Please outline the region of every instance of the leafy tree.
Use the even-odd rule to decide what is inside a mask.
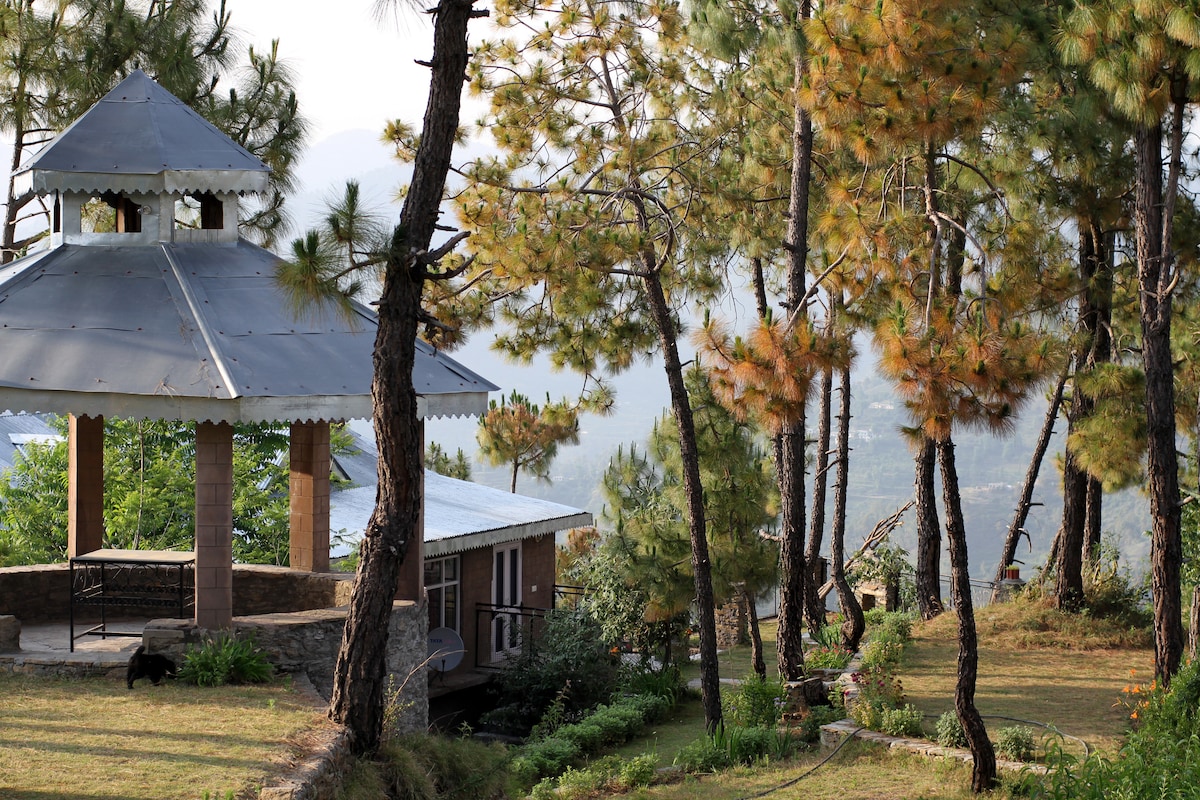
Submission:
[[[550,404],[548,396],[546,405],[541,408],[514,390],[508,398],[490,402],[488,413],[480,419],[477,437],[481,453],[491,465],[510,467],[510,492],[515,493],[518,471],[523,470],[540,480],[549,482],[549,468],[556,455],[559,444],[577,444],[579,440],[578,431],[578,410],[566,401]]]
[[[15,460],[13,469],[0,472],[0,546],[1,566],[63,562],[67,555],[68,448],[65,440],[55,443],[32,443],[26,446],[25,453]]]
[[[462,449],[458,448],[454,456],[447,454],[437,442],[430,442],[426,450],[425,459],[425,467],[436,473],[468,482],[471,478],[471,463],[466,457]]]
[[[705,126],[701,105],[682,110],[682,78],[691,67],[682,46],[683,19],[675,2],[567,2],[543,15],[542,3],[509,1],[497,5],[497,23],[503,30],[536,22],[541,33],[528,39],[484,43],[472,61],[473,87],[493,98],[486,126],[506,155],[477,162],[468,171],[469,187],[456,199],[460,214],[473,231],[471,243],[476,258],[507,297],[499,316],[513,331],[498,337],[498,346],[521,358],[544,347],[556,365],[568,366],[588,376],[625,369],[637,355],[657,351],[662,356],[681,447],[690,544],[700,635],[702,692],[707,726],[718,726],[721,718],[712,581],[694,421],[679,348],[680,313],[689,301],[709,299],[721,283],[713,259],[724,247],[707,221],[708,190],[717,174],[709,155],[720,141]]]

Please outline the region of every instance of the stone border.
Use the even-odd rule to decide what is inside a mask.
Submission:
[[[968,750],[941,746],[929,740],[892,736],[875,731],[864,729],[851,719],[844,719],[822,726],[820,730],[820,740],[823,748],[835,747],[844,738],[851,737],[878,744],[893,750],[902,750],[927,757],[932,757],[956,759],[968,764],[973,763],[972,755]],[[1028,771],[1038,774],[1046,774],[1047,768],[1043,764],[996,759],[997,769],[1012,772]]]
[[[355,761],[351,752],[349,732],[343,726],[334,726],[316,732],[308,749],[308,754],[283,774],[272,779],[269,784],[260,789],[259,800],[318,800],[336,795]],[[319,710],[328,706],[308,677],[302,672],[293,675],[293,685],[297,692]]]

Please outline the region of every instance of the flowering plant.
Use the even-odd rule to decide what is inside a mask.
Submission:
[[[853,655],[851,651],[839,645],[815,647],[806,653],[806,666],[810,669],[826,669],[837,670],[844,669],[849,663]]]
[[[880,730],[883,722],[883,711],[899,709],[904,701],[902,682],[882,665],[870,667],[852,674],[851,680],[856,691],[853,701],[846,704],[851,717],[860,725],[873,730]]]

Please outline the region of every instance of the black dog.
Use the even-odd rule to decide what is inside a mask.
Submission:
[[[127,687],[132,690],[134,681],[141,678],[148,677],[154,685],[159,685],[164,677],[174,679],[176,675],[176,665],[172,660],[163,655],[146,653],[144,646],[139,645],[129,660],[127,671]]]

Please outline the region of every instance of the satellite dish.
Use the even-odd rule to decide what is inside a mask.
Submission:
[[[447,627],[440,627],[428,632],[428,665],[433,669],[440,672],[447,672],[454,669],[461,663],[465,650],[463,641],[457,632]]]

